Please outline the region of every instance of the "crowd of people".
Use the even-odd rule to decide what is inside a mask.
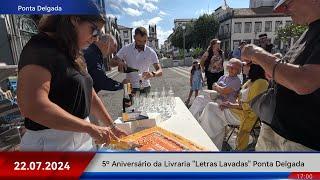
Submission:
[[[291,15],[294,23],[302,25],[306,24],[310,27],[291,48],[284,57],[279,53],[273,54],[273,46],[268,39],[267,34],[263,34],[259,35],[259,44],[255,45],[241,42],[238,48],[232,52],[233,59],[229,60],[227,67],[228,74],[220,78],[219,80],[213,79],[213,72],[219,72],[211,67],[220,67],[218,66],[211,66],[211,62],[218,62],[217,57],[213,58],[212,57],[219,54],[219,40],[216,39],[212,40],[207,53],[202,57],[205,66],[201,66],[208,80],[208,88],[216,91],[220,94],[218,98],[213,101],[209,98],[202,95],[197,96],[191,106],[190,111],[199,122],[208,135],[221,151],[226,134],[227,125],[235,125],[239,127],[236,143],[236,150],[246,150],[248,145],[249,137],[251,131],[256,124],[257,120],[262,122],[261,130],[255,150],[258,151],[305,151],[320,150],[319,135],[315,129],[319,124],[319,114],[316,109],[320,103],[319,95],[320,81],[316,78],[320,73],[319,59],[320,55],[319,47],[320,41],[319,31],[320,25],[320,14],[316,9],[320,7],[320,1],[285,0],[281,0],[275,8],[275,12],[283,12]],[[259,111],[252,109],[252,101],[256,98],[258,99],[269,92],[267,88],[274,88],[274,92],[275,105],[269,104],[263,108],[274,109],[274,113],[269,115],[271,118],[270,122],[258,117]],[[238,74],[242,68],[243,79],[241,91],[239,91],[240,86]],[[231,64],[236,62],[241,59],[238,66],[231,66]],[[258,102],[259,104],[268,103],[263,99]],[[229,76],[229,81],[224,78]]]

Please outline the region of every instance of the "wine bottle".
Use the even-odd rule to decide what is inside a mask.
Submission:
[[[124,89],[123,104],[123,113],[132,112],[132,108],[131,108],[133,104],[133,97],[131,91],[131,85],[129,82],[128,84],[124,84],[123,89]]]
[[[126,71],[125,69],[124,73],[139,72],[139,70],[131,67],[127,66]]]

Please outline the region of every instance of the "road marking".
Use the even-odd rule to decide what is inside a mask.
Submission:
[[[190,67],[175,67],[183,71],[187,71],[185,72],[190,73],[191,69]]]
[[[187,75],[186,74],[176,70],[177,69],[171,68],[169,68],[169,70],[173,71],[178,74],[184,77],[189,78],[191,77]]]
[[[182,69],[180,68],[175,67],[174,69],[177,71],[178,71],[187,75],[188,76],[190,76],[190,72]]]

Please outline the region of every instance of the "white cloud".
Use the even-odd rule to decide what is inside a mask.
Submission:
[[[134,28],[142,26],[144,27],[148,26],[147,22],[144,20],[138,20],[140,21],[136,21],[132,22],[132,25]]]
[[[159,15],[162,16],[168,15],[166,12],[162,11],[161,12],[160,10]]]
[[[134,28],[139,27],[141,26],[147,28],[147,30],[149,25],[153,25],[157,24],[161,21],[164,20],[160,17],[155,17],[153,18],[148,20],[144,19],[137,21],[132,22],[131,24]]]
[[[155,17],[151,19],[148,21],[148,24],[152,25],[157,24],[164,19],[160,18],[162,17]]]
[[[214,12],[214,10],[213,9],[208,11],[208,8],[207,10],[203,9],[199,9],[201,10],[197,10],[195,13],[195,15],[200,16],[204,14],[210,14]]]
[[[139,5],[139,0],[138,1],[136,0],[122,0],[129,5],[135,5],[137,8]]]
[[[147,3],[147,2],[143,4],[143,9],[149,12],[152,12],[158,9],[158,7],[157,7],[153,4],[151,3]]]
[[[132,5],[138,7],[142,7],[142,9],[148,11],[148,12],[152,12],[158,9],[158,7],[153,3],[157,3],[160,1],[156,0],[121,0],[130,6]]]
[[[142,14],[142,12],[138,10],[131,8],[123,8],[123,11],[128,14],[132,16],[141,16]]]
[[[166,39],[167,41],[168,36],[174,31],[170,30],[163,30],[161,26],[157,26],[157,33],[159,41],[159,46],[165,43],[164,42]]]

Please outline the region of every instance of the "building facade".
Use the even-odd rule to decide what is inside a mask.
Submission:
[[[276,5],[276,3],[280,0],[250,0],[250,4],[249,8],[253,8],[266,7],[272,7]]]
[[[275,45],[274,49],[278,52],[284,52],[293,44],[293,39],[287,42],[283,42],[276,38],[276,34],[277,30],[283,27],[292,23],[291,17],[281,13],[273,13],[273,6],[260,6],[256,8],[247,8],[233,9],[228,7],[224,8],[221,7],[217,9],[215,13],[220,23],[218,34],[218,38],[222,41],[221,47],[225,52],[229,53],[239,46],[239,42],[244,41],[256,44],[258,43],[258,37],[260,34],[267,33],[269,41]],[[264,3],[268,3],[265,0]]]
[[[174,19],[174,30],[173,28],[174,32],[176,28],[177,30],[177,28],[187,24],[190,23],[194,22],[195,21],[197,20],[195,19]]]
[[[17,65],[19,60],[20,54],[24,46],[29,40],[31,37],[37,33],[37,24],[33,19],[31,15],[0,15],[0,62],[5,63],[9,65]]]
[[[132,36],[133,36],[132,32],[133,28],[126,27],[121,25],[118,25],[119,30],[121,39],[122,46],[124,46],[133,42]]]

